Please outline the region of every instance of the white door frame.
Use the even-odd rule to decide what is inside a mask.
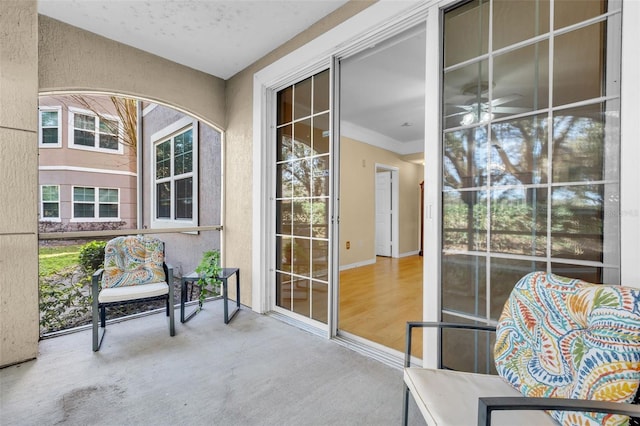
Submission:
[[[391,172],[392,185],[391,186],[392,199],[391,203],[392,217],[391,223],[392,227],[391,234],[391,257],[395,258],[399,258],[399,181],[399,168],[378,163],[375,163],[375,173],[382,171],[387,171]],[[377,254],[377,249],[374,255],[374,259]]]
[[[275,262],[274,248],[270,246],[273,226],[274,216],[269,190],[273,185],[275,173],[272,169],[274,131],[272,123],[275,116],[274,91],[281,88],[305,75],[312,75],[313,71],[329,67],[333,57],[343,55],[362,49],[364,45],[375,43],[375,39],[384,39],[389,37],[389,31],[398,32],[424,21],[428,3],[421,1],[400,2],[392,0],[380,0],[349,19],[317,37],[308,43],[253,74],[253,186],[252,241],[251,245],[252,257],[252,310],[264,314],[272,309],[274,302],[270,295],[270,289]],[[336,334],[335,322],[332,315],[329,320],[330,337]]]

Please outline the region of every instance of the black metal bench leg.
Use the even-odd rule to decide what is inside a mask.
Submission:
[[[407,426],[408,424],[408,416],[409,396],[410,392],[408,386],[407,388],[406,383],[404,386],[405,390],[403,400],[403,407],[402,424],[403,426]]]
[[[101,327],[104,328],[106,327],[106,308],[104,307],[100,307],[100,317]]]

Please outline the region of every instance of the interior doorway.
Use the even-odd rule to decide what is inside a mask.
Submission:
[[[375,238],[376,256],[391,257],[399,257],[398,246],[395,242],[398,235],[398,214],[399,209],[398,202],[398,167],[376,164],[375,183]]]
[[[420,255],[420,184],[424,179],[424,154],[425,25],[421,24],[340,61],[338,66],[339,80],[339,187],[339,246],[338,311],[337,334],[341,337],[363,344],[374,350],[396,354],[403,350],[405,325],[407,321],[422,318],[422,289],[423,259]]]
[[[393,217],[392,204],[391,200],[393,195],[392,188],[392,179],[391,172],[386,170],[376,170],[376,177],[375,209],[376,225],[375,231],[376,239],[376,256],[380,256],[391,257],[393,240],[392,223]]]

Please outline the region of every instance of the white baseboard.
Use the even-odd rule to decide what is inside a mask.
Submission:
[[[369,265],[377,263],[376,262],[376,258],[375,258],[363,261],[345,265],[341,265],[339,269],[341,271],[360,267]],[[417,251],[412,251],[403,253],[399,255],[399,258],[405,257],[414,256],[419,254],[419,251],[415,250]]]
[[[341,271],[349,269],[351,269],[368,265],[375,264],[376,262],[376,258],[375,258],[363,261],[345,265],[341,265],[339,269]]]

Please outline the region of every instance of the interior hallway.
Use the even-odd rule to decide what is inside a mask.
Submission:
[[[186,324],[176,323],[176,337],[169,337],[164,314],[156,314],[107,326],[107,333],[100,352],[91,352],[91,332],[87,330],[41,341],[39,359],[0,369],[0,421],[2,425],[218,425],[396,425],[401,423],[402,399],[402,371],[361,355],[336,343],[308,333],[270,317],[257,314],[244,307],[227,326],[222,321],[222,300],[205,303],[205,308]],[[411,424],[424,424],[413,404]]]
[[[340,290],[339,329],[383,345],[404,353],[406,321],[421,321],[422,315],[423,257],[417,255],[400,258],[376,257],[376,264],[340,271]],[[414,332],[412,355],[422,357],[422,333]]]

